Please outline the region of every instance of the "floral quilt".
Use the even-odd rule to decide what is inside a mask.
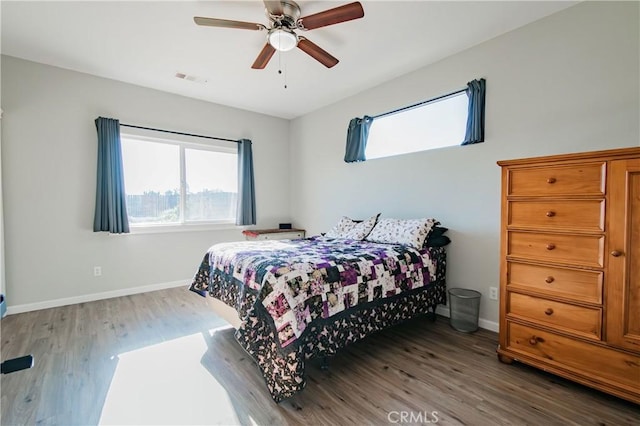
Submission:
[[[304,361],[309,358],[334,354],[336,350],[371,333],[432,309],[438,304],[445,302],[445,248],[414,249],[407,246],[320,237],[298,240],[250,241],[216,244],[207,252],[190,287],[192,291],[217,298],[236,309],[242,321],[236,333],[237,340],[256,360],[261,368],[272,396],[278,402],[304,388]]]

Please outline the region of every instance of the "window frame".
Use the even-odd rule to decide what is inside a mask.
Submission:
[[[187,187],[186,176],[186,157],[185,150],[190,149],[231,154],[238,155],[237,142],[216,141],[201,137],[172,134],[170,139],[164,136],[158,136],[156,132],[144,129],[129,128],[125,130],[121,128],[120,133],[121,144],[125,140],[136,140],[176,146],[179,148],[180,209],[178,222],[166,223],[130,223],[130,234],[139,234],[173,232],[233,229],[243,229],[247,226],[235,225],[235,218],[228,220],[185,220]],[[126,170],[123,163],[123,172],[126,176]],[[237,194],[240,188],[236,187]]]

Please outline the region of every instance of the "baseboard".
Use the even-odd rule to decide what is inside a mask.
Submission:
[[[46,301],[19,305],[7,306],[7,315],[39,310],[63,306],[100,300],[124,296],[177,287],[183,286],[187,287],[191,279],[184,279],[184,280],[162,283],[116,290],[66,298],[57,299]]]
[[[495,332],[499,332],[499,323],[481,318],[479,318],[478,323],[478,327]],[[450,317],[450,312],[448,307],[444,306],[438,306],[436,310],[436,314],[441,315],[448,318]]]

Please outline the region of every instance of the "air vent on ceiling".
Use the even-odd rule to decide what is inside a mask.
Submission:
[[[205,78],[201,77],[178,72],[175,75],[175,77],[181,79],[193,82],[203,84],[205,84],[209,81]]]

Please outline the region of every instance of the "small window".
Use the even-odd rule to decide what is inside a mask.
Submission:
[[[366,159],[385,157],[462,144],[465,136],[468,104],[468,98],[465,92],[457,94],[412,108],[403,110],[374,119],[369,130],[369,134],[366,149]]]
[[[236,205],[238,188],[237,177],[237,147],[229,143],[229,146],[158,139],[139,136],[122,134],[121,137],[127,210],[130,226],[165,225],[179,225],[193,223],[235,223]]]

